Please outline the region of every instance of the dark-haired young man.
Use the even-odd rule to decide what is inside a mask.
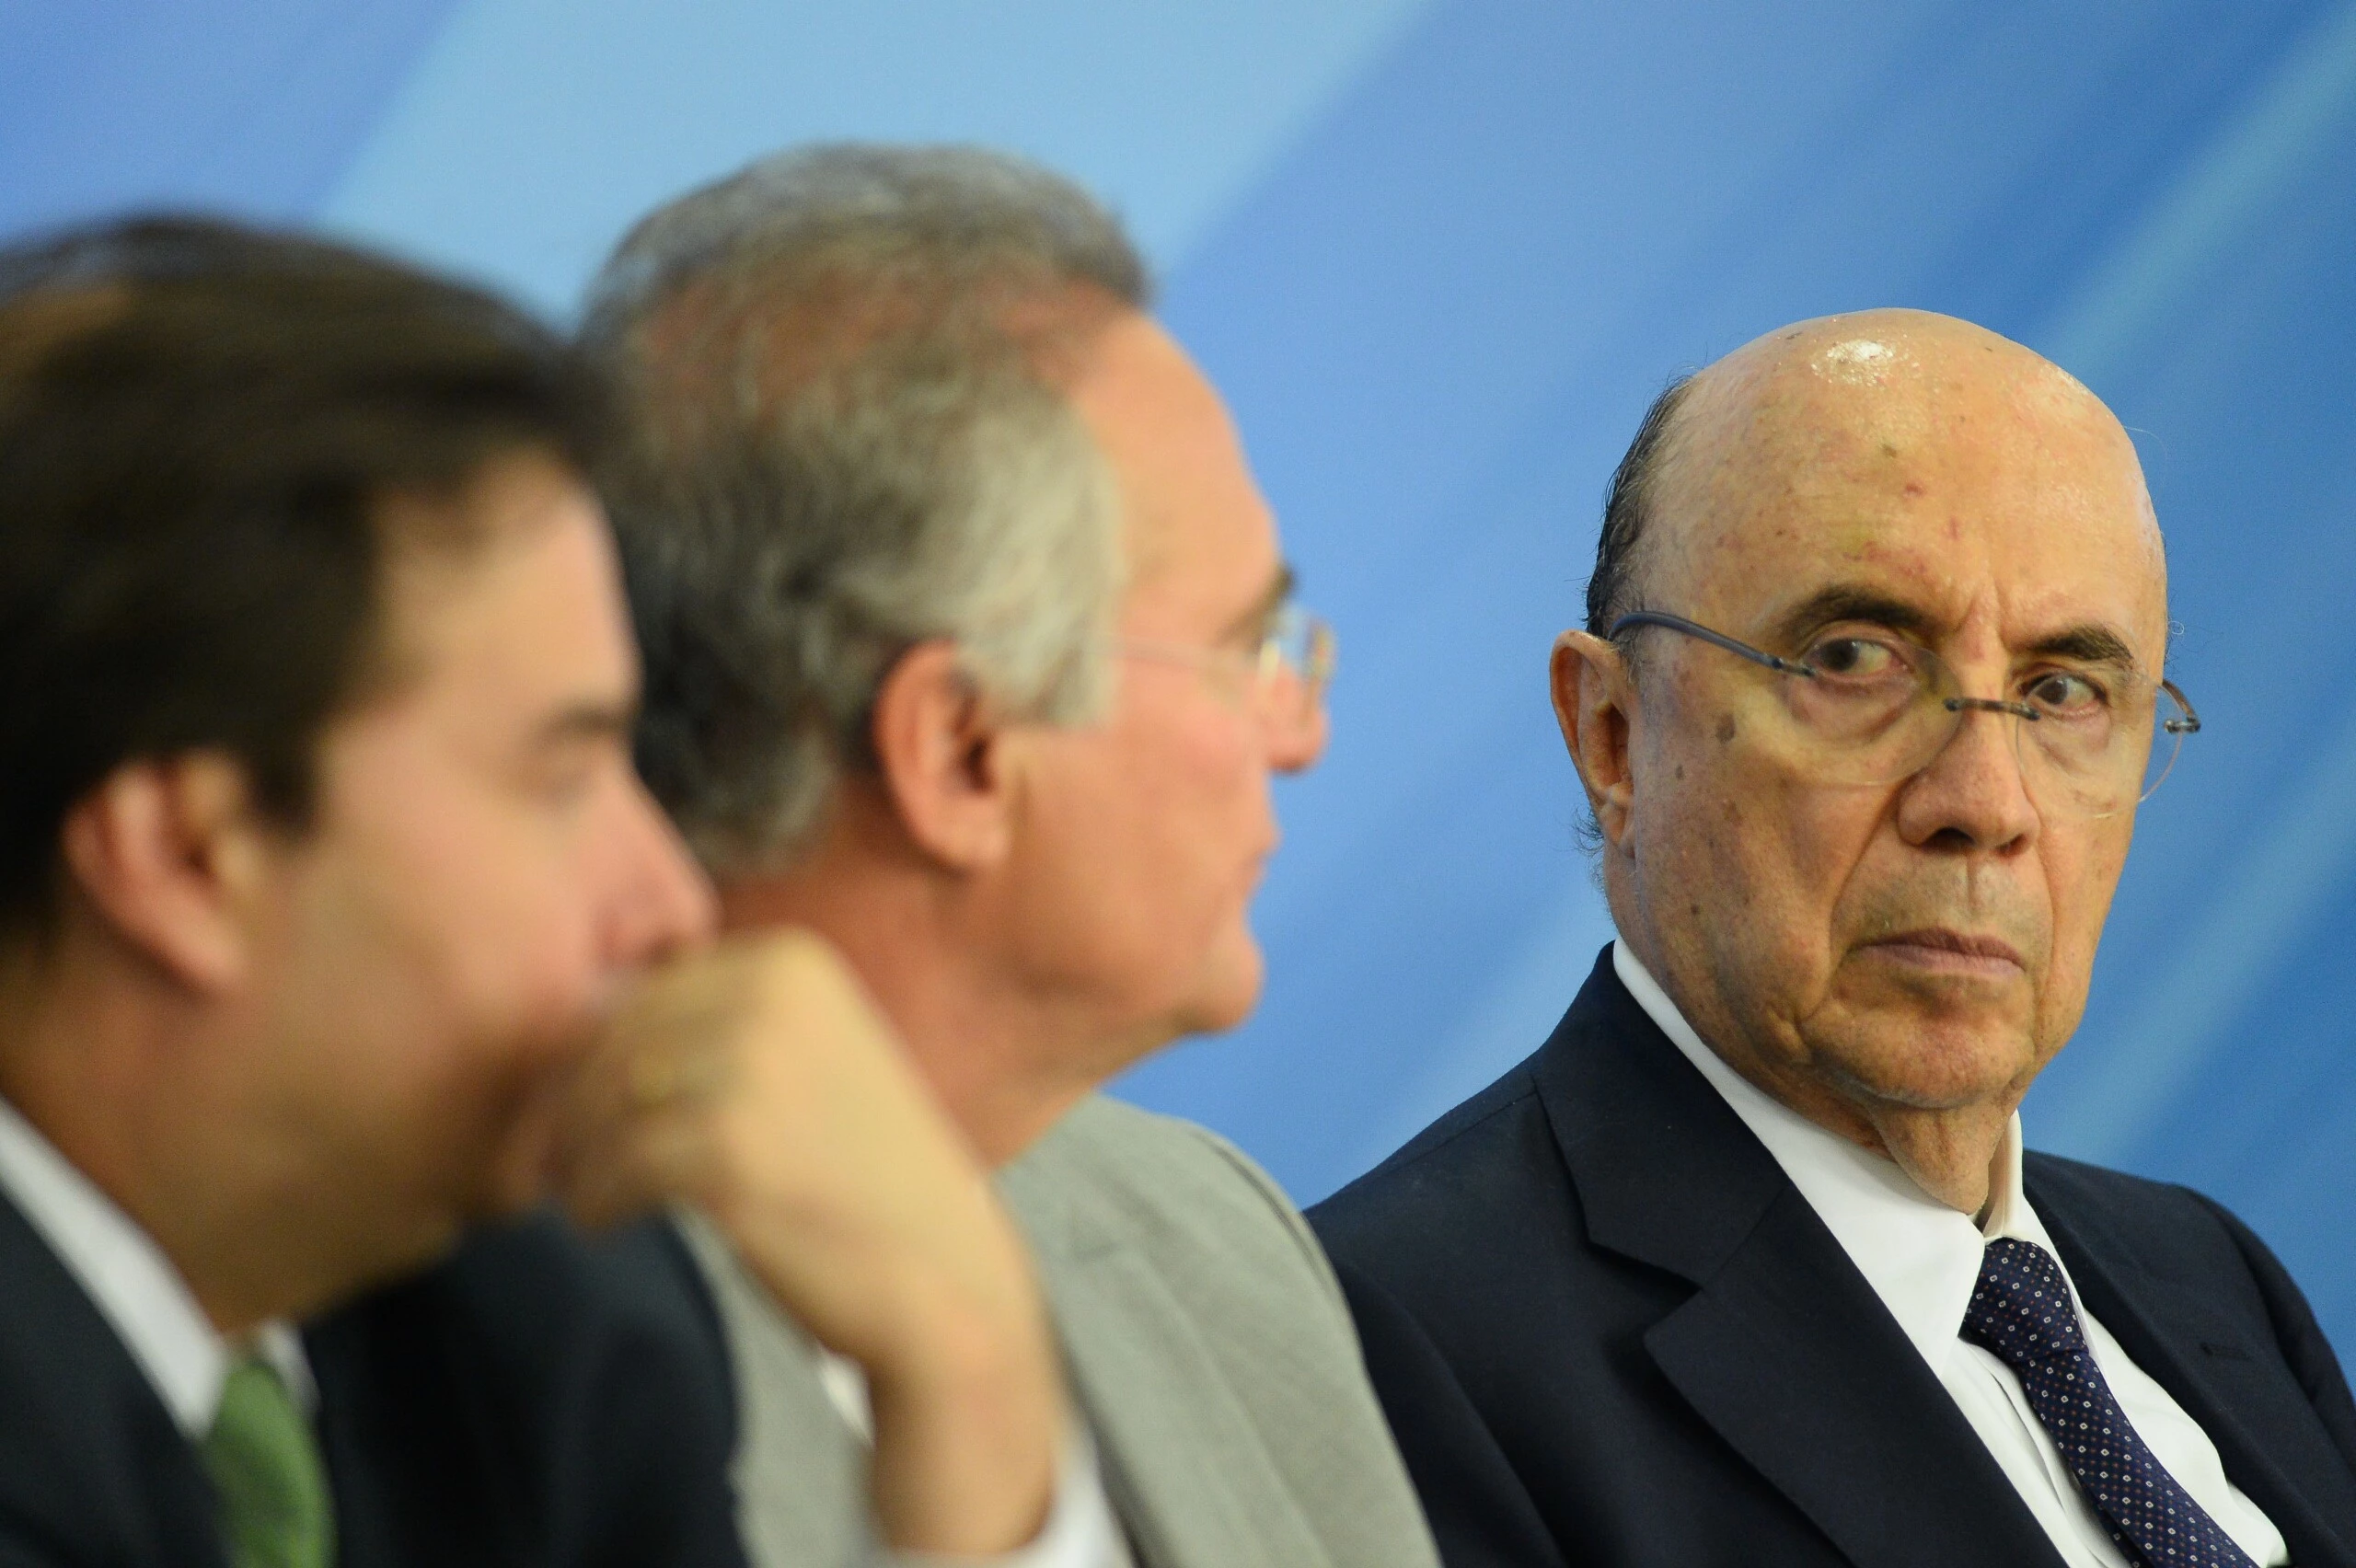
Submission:
[[[630,767],[636,662],[606,523],[583,481],[599,400],[569,350],[498,302],[337,247],[198,223],[151,221],[3,252],[0,257],[0,1565],[723,1564],[740,1561],[726,1479],[733,1408],[716,1325],[669,1230],[649,1225],[594,1251],[549,1219],[478,1232],[555,1188],[593,1222],[685,1200],[709,1211],[756,1274],[879,1389],[876,1506],[894,1546],[983,1552],[1024,1541],[1045,1510],[1063,1417],[1041,1306],[1013,1232],[838,964],[807,939],[704,951],[710,897]]]

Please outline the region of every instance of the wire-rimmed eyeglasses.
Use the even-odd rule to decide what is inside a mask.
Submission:
[[[1124,656],[1195,667],[1213,676],[1224,696],[1248,709],[1277,736],[1304,734],[1313,730],[1337,663],[1337,637],[1328,621],[1288,603],[1273,615],[1254,650],[1224,649],[1149,640],[1121,639],[1113,645]]]
[[[1614,641],[1629,631],[1654,627],[1692,637],[1783,677],[1772,684],[1780,700],[1761,711],[1778,717],[1783,738],[1810,775],[1828,784],[1866,786],[1898,782],[1927,767],[1975,711],[2010,718],[2025,786],[2038,804],[2091,816],[2115,815],[2148,797],[2172,770],[2186,735],[2199,732],[2201,721],[2176,685],[2113,663],[2055,661],[2028,673],[2012,698],[1967,696],[1952,668],[1927,649],[1884,628],[1847,623],[1820,630],[1795,658],[1779,656],[1680,617],[1653,610],[1621,616],[1609,629]]]

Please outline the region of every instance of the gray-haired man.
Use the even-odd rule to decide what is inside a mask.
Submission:
[[[1247,904],[1276,838],[1269,775],[1308,767],[1322,749],[1330,638],[1294,611],[1274,527],[1217,393],[1148,314],[1145,271],[1117,225],[1072,185],[1028,165],[972,150],[829,147],[779,157],[663,208],[628,238],[595,288],[585,335],[629,388],[632,431],[606,477],[649,670],[641,763],[719,884],[727,924],[814,928],[849,956],[1023,1223],[1038,1253],[1098,1466],[1074,1465],[1041,1549],[1074,1561],[1207,1568],[1426,1565],[1436,1560],[1324,1257],[1281,1192],[1242,1155],[1204,1130],[1125,1108],[1094,1092],[1114,1072],[1179,1036],[1239,1023],[1261,986]],[[859,1379],[743,1288],[721,1249],[704,1248],[730,1318],[745,1412],[738,1476],[752,1547],[775,1564],[853,1560],[866,1534]]]

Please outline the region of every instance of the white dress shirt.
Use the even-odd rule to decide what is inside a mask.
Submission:
[[[82,1287],[143,1370],[180,1430],[192,1443],[203,1441],[215,1421],[232,1363],[242,1351],[223,1341],[163,1251],[124,1212],[74,1166],[6,1100],[0,1100],[0,1191],[4,1191]],[[279,1373],[304,1409],[315,1408],[316,1390],[297,1336],[287,1324],[274,1321],[255,1332],[251,1344]]]
[[[1708,1048],[1623,940],[1614,944],[1614,970],[1632,996],[1749,1126],[1825,1224],[1941,1382],[2071,1568],[2128,1568],[2128,1562],[2075,1482],[2013,1370],[1993,1354],[1959,1337],[1987,1240],[2004,1237],[2036,1244],[2066,1266],[2021,1189],[2022,1150],[2019,1117],[2015,1115],[1994,1160],[1987,1217],[1981,1223],[1930,1196],[1893,1162],[1803,1118],[1742,1078]],[[2226,1478],[2214,1446],[2196,1423],[2080,1304],[2079,1316],[2091,1354],[2131,1425],[2164,1468],[2257,1564],[2279,1568],[2290,1562],[2283,1538],[2265,1515]]]
[[[897,1554],[895,1560],[914,1568],[1134,1568],[1125,1537],[1104,1490],[1093,1443],[1084,1427],[1077,1425],[1064,1453],[1049,1516],[1032,1543],[1015,1551],[996,1556],[974,1557],[913,1552]],[[872,1413],[865,1376],[857,1363],[816,1346],[818,1378],[830,1402],[848,1425],[872,1442]]]

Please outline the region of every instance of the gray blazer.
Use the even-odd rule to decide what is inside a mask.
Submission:
[[[1097,1096],[1083,1101],[999,1178],[1001,1193],[1031,1238],[1057,1319],[1073,1384],[1096,1441],[1108,1493],[1143,1568],[1437,1568],[1437,1553],[1366,1376],[1348,1311],[1318,1243],[1276,1184],[1236,1148],[1205,1129]],[[878,1560],[865,1492],[866,1448],[825,1396],[808,1339],[776,1311],[709,1230],[690,1223],[690,1239],[720,1301],[736,1371],[742,1429],[735,1474],[746,1543],[756,1568],[840,1568]]]

